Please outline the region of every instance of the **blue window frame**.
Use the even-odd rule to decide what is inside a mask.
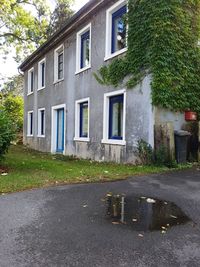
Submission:
[[[81,52],[80,63],[80,67],[81,69],[88,66],[90,61],[90,30],[81,35]]]
[[[57,112],[57,140],[56,151],[59,152],[63,152],[64,150],[64,108],[60,109],[58,109]]]
[[[119,96],[114,96],[109,98],[109,132],[108,134],[110,139],[122,140],[123,138],[123,115],[124,95],[117,95]]]
[[[89,137],[88,136],[88,102],[82,102],[84,103],[80,103],[80,137],[85,138]]]
[[[126,47],[126,25],[124,20],[124,16],[127,12],[127,6],[125,5],[118,10],[112,14],[112,37],[111,52],[114,53]]]

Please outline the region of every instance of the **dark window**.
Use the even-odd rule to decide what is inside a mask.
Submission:
[[[80,137],[82,137],[87,138],[88,136],[88,102],[85,102],[80,104]]]
[[[30,118],[29,116],[30,120],[30,135],[33,135],[33,113],[29,113]]]
[[[41,65],[41,86],[44,87],[45,85],[45,63],[44,61]]]
[[[90,31],[88,31],[82,35],[81,36],[81,60],[80,65],[81,69],[88,66],[90,61]]]
[[[44,135],[45,133],[45,111],[43,110],[41,110],[41,135]]]
[[[34,73],[32,70],[30,73],[30,92],[33,92],[34,88]]]
[[[126,31],[125,15],[127,11],[127,7],[125,6],[124,6],[118,10],[114,13],[112,15],[112,51],[110,52],[114,53],[126,47]]]
[[[58,55],[58,80],[62,79],[63,77],[63,52],[60,52]]]
[[[122,140],[123,138],[123,101],[124,97],[123,95],[120,95],[116,96],[110,97],[109,106],[109,139],[115,139]]]

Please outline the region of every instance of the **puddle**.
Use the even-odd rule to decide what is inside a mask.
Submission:
[[[172,202],[162,200],[158,199],[154,199],[146,197],[141,197],[137,198],[129,196],[121,195],[115,195],[109,192],[106,196],[106,202],[107,208],[106,215],[108,219],[110,219],[112,224],[122,224],[126,225],[131,226],[133,230],[138,231],[154,231],[159,230],[165,233],[169,228],[173,226],[187,223],[192,220],[176,205]]]

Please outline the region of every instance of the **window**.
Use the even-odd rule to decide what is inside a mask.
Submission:
[[[45,135],[45,109],[43,108],[41,109],[39,109],[38,112],[38,137],[44,137]]]
[[[28,73],[28,95],[33,93],[34,89],[34,68],[33,68],[29,70]]]
[[[124,90],[120,90],[115,92],[109,93],[104,95],[104,111],[103,138],[102,143],[106,143],[124,145],[126,144],[125,139],[125,125],[126,97],[126,91]]]
[[[57,82],[63,79],[64,79],[64,48],[62,44],[61,46],[57,48],[54,52],[54,82]]]
[[[40,90],[44,88],[45,88],[45,75],[46,63],[44,58],[43,60],[38,63],[38,90]]]
[[[127,49],[127,27],[125,21],[125,16],[127,12],[127,8],[126,1],[122,0],[117,2],[117,3],[107,10],[107,19],[106,24],[107,22],[106,33],[106,55],[105,60],[122,53],[126,51]]]
[[[76,65],[76,72],[78,73],[81,71],[83,71],[91,67],[91,24],[89,24],[83,29],[77,33],[77,43],[76,60],[77,60]]]
[[[29,136],[33,136],[33,111],[29,111],[28,114],[27,129],[27,135]]]
[[[81,141],[89,141],[89,98],[85,98],[87,99],[84,99],[76,101],[75,108],[75,136],[74,140]]]

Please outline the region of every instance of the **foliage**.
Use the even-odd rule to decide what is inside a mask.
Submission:
[[[152,148],[150,144],[149,144],[143,140],[142,139],[138,141],[137,152],[142,164],[145,165],[149,165],[153,163],[154,161],[154,153]]]
[[[5,111],[7,115],[15,126],[16,131],[18,132],[22,131],[23,127],[23,98],[20,96],[16,96],[12,94],[8,94],[2,101],[2,110],[4,110]]]
[[[165,146],[161,146],[155,150],[151,147],[152,146],[142,139],[138,141],[137,149],[138,155],[138,156],[140,159],[142,164],[144,165],[148,165],[165,166],[169,168],[175,168],[177,167],[177,163],[174,161],[170,159],[168,152]]]
[[[113,60],[109,65],[103,66],[95,76],[99,82],[105,85],[109,85],[118,86],[124,79],[127,75],[128,79],[126,84],[127,88],[132,88],[141,81],[150,72],[152,76],[152,101],[154,105],[170,109],[176,111],[192,110],[200,113],[200,50],[198,46],[200,12],[200,0],[168,0],[170,1],[156,0],[152,1],[146,0],[129,0],[128,25],[128,50],[126,55]]]
[[[5,95],[4,96],[11,93],[16,96],[23,96],[23,83],[24,77],[21,75],[15,75],[13,76],[8,78],[6,82],[4,82],[4,83],[1,90],[1,94]]]
[[[74,1],[72,0],[57,0],[57,3],[55,8],[50,17],[50,21],[49,26],[47,31],[48,35],[49,36],[61,29],[68,19],[73,15],[73,10],[72,12],[71,6]]]
[[[16,61],[19,61],[23,58],[27,56],[34,50],[46,41],[49,36],[49,32],[50,24],[53,31],[54,26],[58,28],[57,22],[58,22],[60,15],[59,10],[54,14],[54,18],[55,26],[51,21],[52,15],[47,0],[0,0],[0,47],[3,52],[5,56],[10,52],[10,48],[14,48],[16,52]],[[55,2],[57,10],[59,8],[59,4],[65,5],[69,8],[64,10],[71,13],[69,6],[69,4],[73,1],[69,0],[57,0]]]
[[[10,119],[10,118],[6,112],[2,110],[0,110],[0,161],[4,155],[7,151],[11,143],[11,142],[14,138],[15,130],[15,126]]]

